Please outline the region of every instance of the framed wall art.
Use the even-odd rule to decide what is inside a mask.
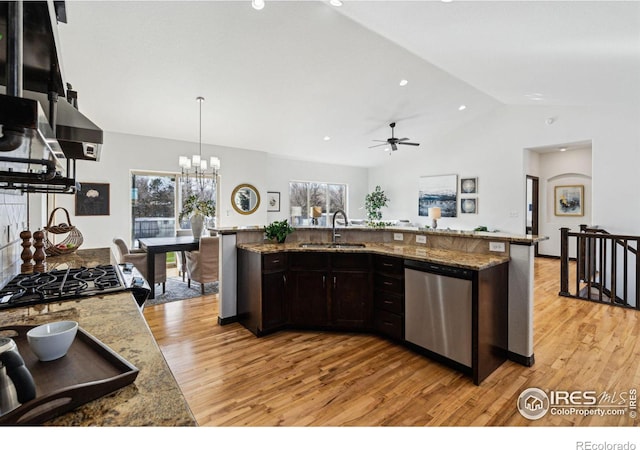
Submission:
[[[424,176],[419,178],[419,189],[418,202],[419,216],[428,216],[428,209],[431,207],[437,207],[441,208],[441,217],[457,217],[457,186],[458,180],[457,175],[441,175],[437,176]]]
[[[555,186],[554,191],[554,214],[557,216],[584,216],[584,185],[567,185],[565,186]]]
[[[109,197],[110,185],[107,183],[89,183],[82,182],[80,188],[75,195],[75,216],[93,216],[110,215],[110,195]]]
[[[267,211],[270,212],[279,212],[280,210],[280,192],[267,192]]]
[[[464,214],[477,214],[478,212],[478,199],[473,197],[471,198],[462,198],[460,203],[461,205],[461,213]]]
[[[473,178],[460,178],[460,194],[478,194],[478,181],[477,176]]]

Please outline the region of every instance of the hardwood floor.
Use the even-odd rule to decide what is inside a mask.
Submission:
[[[629,416],[565,415],[547,414],[539,420],[531,421],[521,416],[516,407],[517,398],[525,388],[535,387],[545,390],[591,390],[619,395],[640,387],[640,313],[636,311],[559,297],[559,260],[536,258],[535,267],[534,346],[536,362],[531,368],[507,361],[479,386],[475,386],[470,378],[392,342],[374,335],[346,333],[283,331],[259,339],[237,323],[221,326],[217,324],[217,296],[207,296],[145,308],[145,317],[200,426],[424,426],[637,426],[639,422]]]

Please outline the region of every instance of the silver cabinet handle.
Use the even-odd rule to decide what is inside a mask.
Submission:
[[[326,288],[326,277],[324,274],[322,278],[323,282],[323,288]]]
[[[334,275],[333,280],[333,288],[336,289],[337,281],[337,279]]]
[[[283,275],[283,281],[286,286],[287,280],[286,275]]]
[[[278,259],[274,260],[273,259],[272,263],[275,263],[273,264],[278,263],[281,261]]]

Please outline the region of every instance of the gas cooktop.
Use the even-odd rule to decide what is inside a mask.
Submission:
[[[25,306],[76,299],[96,295],[100,295],[129,290],[137,285],[141,287],[146,283],[139,277],[134,277],[130,284],[125,281],[126,276],[122,272],[131,274],[133,269],[128,265],[122,267],[111,265],[101,265],[89,268],[85,267],[55,270],[48,272],[17,275],[0,290],[0,308],[7,308]]]

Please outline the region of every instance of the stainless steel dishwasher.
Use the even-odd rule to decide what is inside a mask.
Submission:
[[[410,342],[468,367],[472,367],[472,285],[473,271],[465,269],[424,262],[405,260],[405,339]]]

